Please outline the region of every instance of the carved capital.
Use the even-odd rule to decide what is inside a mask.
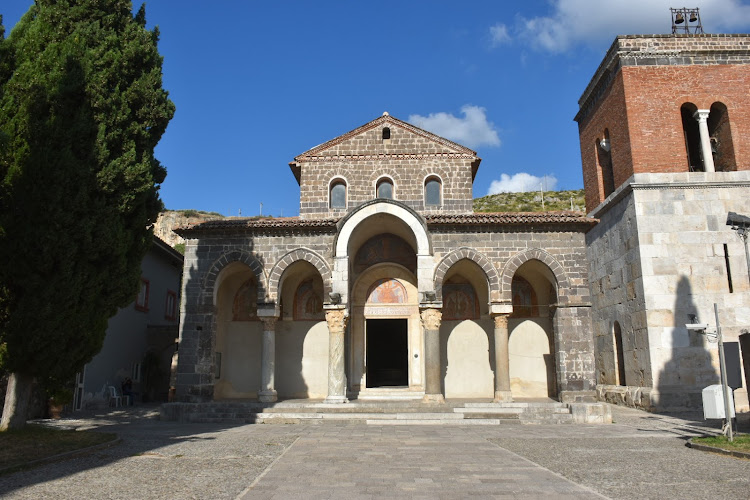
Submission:
[[[693,115],[693,116],[699,123],[701,122],[706,123],[710,113],[710,110],[704,109],[700,109],[696,111],[695,111]]]
[[[325,312],[326,320],[328,328],[331,333],[341,333],[344,331],[348,317],[344,309],[336,309],[332,310],[326,310]]]
[[[275,331],[276,323],[278,319],[277,317],[260,317],[259,319],[262,321],[263,325],[263,331]]]
[[[421,317],[424,330],[439,330],[441,322],[442,314],[439,309],[432,308],[428,308],[421,311]]]
[[[505,314],[501,314],[493,316],[494,324],[494,329],[501,329],[508,330],[508,319],[509,315]]]

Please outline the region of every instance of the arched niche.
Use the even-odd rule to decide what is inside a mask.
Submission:
[[[255,398],[260,385],[260,362],[262,325],[257,316],[257,276],[251,268],[242,262],[232,262],[224,267],[217,278],[215,286],[216,326],[214,342],[214,398],[218,400],[237,398]]]
[[[547,265],[537,259],[531,259],[522,264],[515,272],[512,280],[513,312],[509,319],[509,360],[512,397],[557,397],[554,330],[551,315],[551,306],[557,303],[556,282],[553,274]]]

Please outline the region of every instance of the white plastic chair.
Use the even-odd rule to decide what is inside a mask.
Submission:
[[[116,388],[113,386],[109,386],[109,404],[111,407],[114,400],[114,406],[117,407],[121,407],[122,405],[122,400],[121,396],[117,394]]]

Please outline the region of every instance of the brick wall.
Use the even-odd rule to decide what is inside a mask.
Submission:
[[[687,172],[688,164],[680,108],[685,103],[692,103],[699,109],[710,109],[713,103],[720,102],[726,106],[730,125],[734,156],[731,162],[739,170],[750,170],[750,111],[748,91],[750,87],[750,35],[710,35],[618,37],[580,101],[581,110],[576,118],[579,127],[587,211],[591,211],[605,199],[601,170],[596,159],[596,142],[608,128],[612,145],[612,161],[616,188],[635,173]]]

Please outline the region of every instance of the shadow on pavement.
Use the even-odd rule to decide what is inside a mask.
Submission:
[[[156,450],[176,443],[215,440],[209,434],[243,425],[241,424],[199,424],[164,422],[159,420],[159,404],[154,404],[120,409],[72,413],[59,420],[40,419],[30,421],[54,428],[114,432],[121,438],[121,442],[110,447],[62,458],[58,461],[6,474],[0,477],[0,497],[19,489],[36,484],[50,481],[91,469],[106,466],[123,459],[136,456],[156,456],[160,455]],[[85,485],[81,484],[83,498],[89,496],[92,492],[85,493]],[[132,481],[138,478],[127,478]]]

